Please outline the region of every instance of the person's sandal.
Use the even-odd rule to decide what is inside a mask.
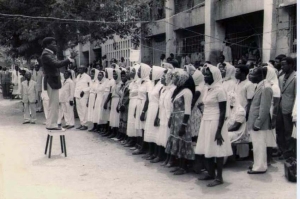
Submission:
[[[207,187],[213,187],[223,184],[223,180],[217,179],[216,178],[213,182],[208,184]]]
[[[205,174],[205,175],[198,178],[198,180],[202,181],[213,180],[216,178],[214,177],[213,177],[207,174]]]
[[[174,175],[183,175],[187,173],[188,172],[184,169],[181,168],[175,172],[174,171]]]

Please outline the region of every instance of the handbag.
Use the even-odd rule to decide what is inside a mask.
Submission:
[[[288,181],[293,182],[297,182],[297,160],[295,158],[291,157],[287,159],[284,164],[285,176],[286,177]]]

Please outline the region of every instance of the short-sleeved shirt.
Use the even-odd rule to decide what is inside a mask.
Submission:
[[[235,91],[237,98],[239,101],[240,105],[244,108],[246,108],[248,102],[247,101],[248,99],[252,99],[254,95],[255,91],[255,89],[256,85],[252,83],[247,79],[243,81],[236,84],[234,91]]]
[[[147,93],[151,92],[151,91],[153,88],[153,83],[149,80],[143,80],[145,81],[141,81],[138,89],[138,99],[142,100],[146,100]]]
[[[227,99],[226,93],[222,85],[218,87],[212,89],[208,89],[203,98],[204,110],[202,119],[207,120],[219,120],[220,110],[219,106],[219,102],[223,102],[228,100]]]

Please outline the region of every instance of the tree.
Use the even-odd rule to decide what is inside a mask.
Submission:
[[[40,55],[42,51],[41,40],[47,36],[52,36],[56,38],[58,47],[58,52],[57,54],[59,59],[63,58],[63,50],[67,48],[70,42],[76,45],[78,42],[95,41],[102,43],[111,38],[115,34],[121,37],[133,36],[138,44],[136,34],[140,33],[139,28],[136,23],[125,23],[131,21],[148,20],[149,18],[145,9],[147,6],[147,1],[139,0],[49,0],[45,1],[41,0],[0,0],[0,13],[31,16],[52,17],[64,19],[72,19],[81,20],[100,21],[104,23],[61,21],[49,19],[39,19],[41,20],[22,18],[8,17],[0,17],[0,44],[10,48],[10,54],[14,57],[22,56],[27,59],[31,59],[34,56]]]

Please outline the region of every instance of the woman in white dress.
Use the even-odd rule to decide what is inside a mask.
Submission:
[[[227,65],[219,65],[219,69],[220,69],[223,80],[223,86],[226,92],[227,93],[231,92],[235,87],[236,81],[235,76],[235,72],[236,70],[234,66],[228,63],[224,63]]]
[[[232,150],[228,134],[228,127],[227,123],[225,119],[227,117],[228,109],[227,97],[226,92],[222,84],[222,76],[220,71],[217,67],[207,64],[207,66],[204,70],[205,81],[208,87],[208,89],[203,98],[204,110],[200,128],[196,148],[195,153],[199,155],[204,155],[206,160],[207,166],[208,175],[199,177],[199,180],[215,180],[211,183],[207,187],[211,187],[222,184],[223,182],[222,172],[223,168],[224,157],[232,155]],[[215,158],[217,163],[217,170],[215,167]],[[216,176],[216,169],[218,174]]]
[[[135,113],[135,126],[137,133],[139,145],[139,148],[134,151],[132,155],[137,155],[144,154],[147,147],[146,143],[144,143],[144,133],[145,127],[146,115],[148,110],[149,100],[148,93],[150,93],[153,87],[153,83],[151,81],[149,77],[151,71],[151,67],[147,64],[141,63],[139,68],[138,71],[138,77],[142,79],[141,80],[138,89],[138,96],[137,105]]]
[[[105,72],[101,71],[100,71],[97,78],[98,78],[98,84],[96,90],[96,98],[94,108],[95,109],[94,113],[93,122],[96,123],[97,123],[97,132],[103,132],[105,127],[104,127],[107,122],[108,122],[106,117],[105,119],[103,116],[104,110],[103,105],[104,107],[104,102],[109,92],[108,80],[109,79],[105,78]]]
[[[270,113],[272,122],[272,126],[271,130],[268,131],[266,136],[267,152],[267,159],[268,165],[275,162],[273,161],[272,154],[273,148],[277,148],[276,137],[276,129],[275,131],[276,123],[276,119],[278,111],[281,94],[281,93],[277,76],[276,69],[269,64],[268,64],[267,68],[267,72],[266,81],[268,81],[271,85],[271,86],[273,93],[272,104],[270,109]]]
[[[138,77],[137,72],[140,66],[138,65],[134,65],[134,66],[130,68],[131,73],[130,74],[132,81],[129,86],[129,100],[130,98],[128,112],[127,130],[127,134],[130,139],[130,142],[125,145],[125,147],[132,147],[136,145],[136,139],[137,135],[135,125],[135,118],[134,116],[137,104],[138,96],[138,90],[140,81]]]
[[[105,76],[108,80],[107,85],[109,89],[107,96],[104,96],[103,113],[103,120],[108,121],[104,131],[102,135],[105,136],[109,136],[113,133],[110,127],[110,102],[112,93],[112,89],[115,85],[115,81],[113,77],[113,69],[111,68],[106,68],[105,71]]]
[[[149,103],[146,121],[145,128],[145,133],[144,142],[148,143],[149,149],[145,156],[142,156],[147,160],[152,160],[156,158],[155,153],[155,151],[157,151],[156,147],[156,143],[158,130],[158,125],[157,121],[158,117],[158,111],[160,92],[163,86],[163,85],[160,81],[160,79],[164,73],[165,69],[161,67],[157,66],[153,66],[153,67],[150,74],[150,81],[151,79],[154,85],[153,89],[151,90],[148,96],[149,96]]]
[[[168,123],[172,110],[172,105],[171,98],[173,93],[176,88],[176,87],[171,80],[172,80],[172,71],[170,68],[162,77],[160,82],[164,85],[160,93],[159,104],[159,122],[158,133],[156,143],[158,147],[157,153],[157,157],[150,162],[152,163],[156,163],[164,160],[165,155],[166,157],[165,150],[168,139],[170,135],[170,128],[168,127]],[[168,157],[166,160],[162,165],[163,167],[167,164]]]
[[[88,117],[87,121],[91,123],[93,123],[93,128],[88,131],[93,132],[97,130],[97,123],[92,122],[94,121],[94,119],[95,111],[94,106],[96,98],[96,90],[99,83],[98,78],[99,70],[95,69],[91,69],[90,74],[92,81],[91,79],[90,88],[88,104]]]
[[[120,117],[119,110],[117,110],[119,101],[120,99],[119,91],[121,86],[121,71],[117,68],[113,70],[113,77],[115,81],[115,85],[112,87],[111,92],[111,103],[110,107],[111,107],[109,120],[110,122],[110,126],[113,132],[108,138],[111,138],[116,139],[119,133],[119,127]]]

